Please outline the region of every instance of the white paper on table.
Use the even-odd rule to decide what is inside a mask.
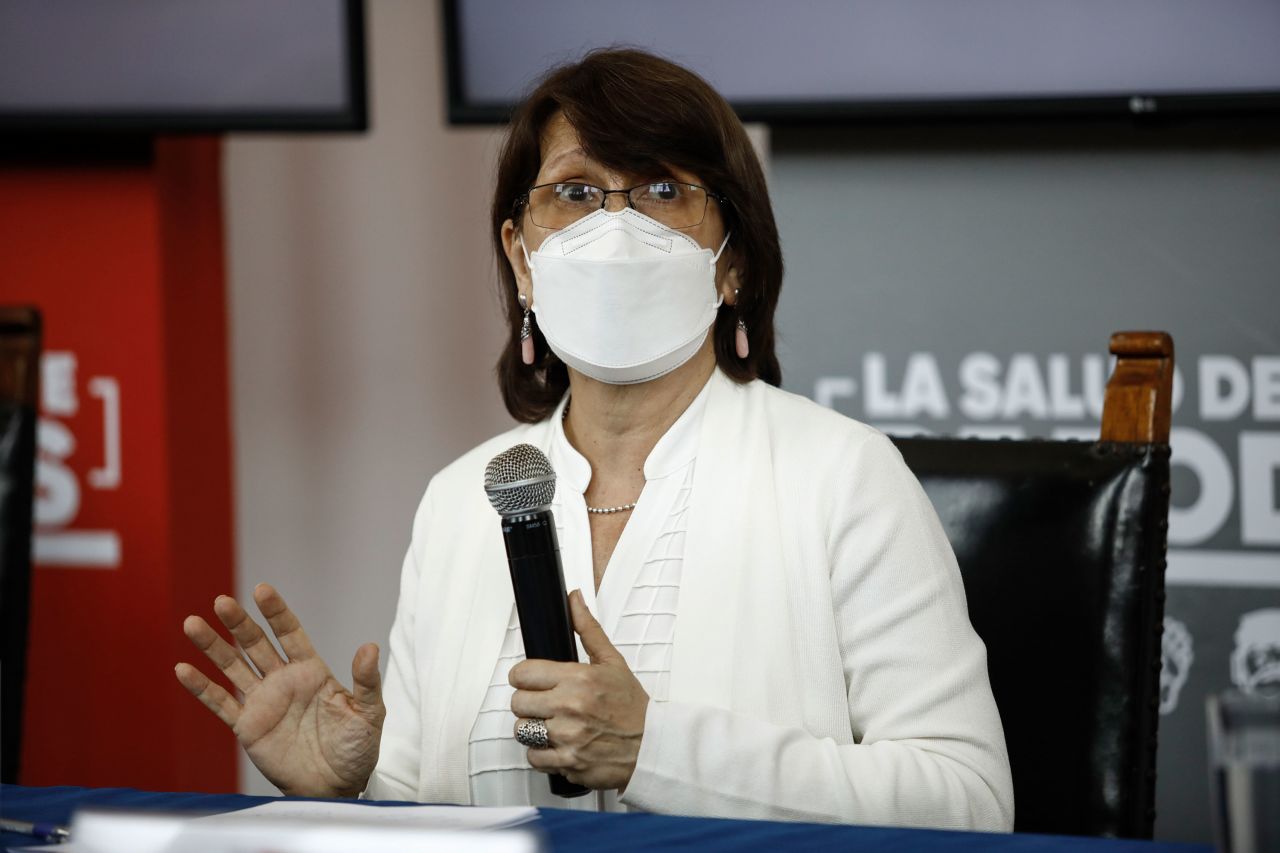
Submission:
[[[61,844],[38,847],[10,848],[9,853],[33,853],[37,850],[61,853],[86,853],[86,851],[124,849],[129,846],[141,853],[157,853],[164,850],[181,831],[182,824],[191,819],[173,815],[85,811],[74,814],[72,826],[72,840]],[[92,847],[75,841],[76,831],[90,834],[97,843]]]
[[[408,853],[441,853],[455,850],[482,853],[535,853],[540,847],[540,837],[522,824],[537,818],[536,809],[530,807],[484,808],[445,806],[378,806],[344,803],[281,801],[243,810],[200,817],[146,813],[84,811],[77,814],[72,826],[72,842],[49,849],[64,853],[259,853],[369,853],[393,850]]]
[[[468,830],[505,828],[535,820],[538,815],[535,807],[482,807],[437,805],[417,806],[376,806],[372,804],[279,800],[246,809],[200,818],[203,822],[293,818],[309,821],[359,822],[387,826],[407,825],[418,828]]]

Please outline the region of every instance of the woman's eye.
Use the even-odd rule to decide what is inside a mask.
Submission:
[[[576,204],[590,203],[595,197],[594,188],[587,185],[577,184],[558,184],[556,188],[556,198],[563,203]]]
[[[680,186],[673,182],[657,182],[649,185],[646,191],[646,195],[650,200],[668,202],[677,200],[680,196]]]

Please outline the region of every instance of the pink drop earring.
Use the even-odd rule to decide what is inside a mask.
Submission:
[[[747,327],[739,312],[737,320],[735,337],[736,351],[737,356],[741,359],[746,359],[749,354],[749,343],[747,335]],[[735,288],[735,310],[738,311],[738,300],[740,289]]]
[[[523,312],[523,319],[520,331],[522,361],[526,365],[532,365],[534,361],[534,343],[532,338],[531,329],[530,309],[528,305],[528,299],[526,295],[518,292],[518,301]]]

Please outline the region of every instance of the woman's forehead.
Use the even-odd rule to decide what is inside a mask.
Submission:
[[[557,110],[547,118],[541,129],[540,140],[543,151],[546,152],[553,148],[579,147],[579,138],[576,130],[561,110]]]
[[[699,176],[666,162],[662,168],[664,174],[642,174],[617,170],[606,166],[588,155],[582,146],[578,133],[560,111],[556,112],[547,121],[542,131],[540,142],[541,155],[540,176],[547,176],[554,172],[571,172],[598,177],[603,181],[609,178],[615,178],[623,184],[630,185],[654,178],[669,177],[693,183],[700,183]]]
[[[548,167],[563,159],[578,157],[585,159],[585,153],[582,148],[577,132],[561,112],[557,112],[548,118],[540,134],[540,147],[543,167]]]

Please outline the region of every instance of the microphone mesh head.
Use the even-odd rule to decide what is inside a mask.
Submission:
[[[501,515],[512,515],[536,510],[548,506],[555,496],[555,473],[545,454],[538,448],[526,443],[514,446],[494,457],[488,464],[485,471],[485,489],[491,504]]]

